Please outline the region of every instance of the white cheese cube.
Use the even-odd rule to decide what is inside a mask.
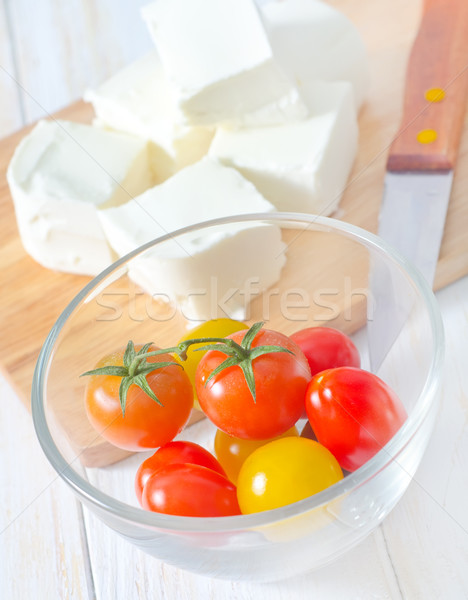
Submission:
[[[253,295],[258,295],[278,280],[285,259],[284,252],[285,248],[278,226],[241,223],[186,234],[166,241],[132,262],[128,275],[149,294],[166,298],[178,304],[186,318],[192,320],[203,320],[225,316],[241,319],[245,317],[249,301]],[[275,208],[260,195],[251,183],[247,181],[235,170],[221,165],[216,161],[205,158],[199,162],[182,170],[165,182],[153,188],[121,207],[108,209],[100,212],[101,223],[111,245],[119,255],[123,255],[143,244],[180,228],[213,218],[252,212],[271,213]]]
[[[288,119],[304,118],[306,110],[296,89],[274,61],[271,48],[253,0],[157,0],[143,8],[142,13],[155,42],[166,74],[173,83],[177,93],[178,105],[184,122],[192,124],[210,124],[225,122],[238,125],[256,123],[278,123]]]
[[[185,126],[177,124],[178,114],[172,88],[165,76],[157,53],[153,51],[120,71],[95,90],[87,90],[84,96],[85,100],[92,103],[97,117],[97,123],[107,128],[136,135],[150,140],[150,156],[156,182],[162,182],[177,170],[200,160],[207,152],[215,130],[207,127]]]
[[[327,215],[335,210],[341,198],[357,151],[358,131],[351,86],[348,82],[334,83],[317,82],[304,87],[304,98],[308,103],[311,116],[304,121],[281,126],[234,130],[219,128],[216,133],[209,154],[227,165],[235,167],[248,179],[253,182],[259,192],[281,211],[294,211]]]
[[[302,85],[314,80],[333,81],[349,81],[352,85],[357,109],[361,106],[369,86],[369,67],[367,53],[359,32],[347,17],[332,7],[317,0],[283,0],[279,2],[268,2],[261,6],[261,14],[276,60],[302,93]]]
[[[85,125],[62,121],[40,121],[18,146],[8,168],[7,177],[14,204],[20,235],[26,251],[38,262],[48,268],[80,274],[95,275],[111,263],[114,256],[106,240],[97,215],[100,208],[120,205],[154,184],[149,164],[147,142],[130,136],[104,131]]]

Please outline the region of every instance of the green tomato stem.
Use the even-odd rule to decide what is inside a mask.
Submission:
[[[130,364],[128,371],[129,376],[134,376],[143,360],[150,357],[168,353],[176,354],[180,359],[185,361],[187,358],[187,351],[191,345],[209,343],[207,344],[221,343],[233,349],[238,357],[242,359],[248,358],[249,352],[244,349],[241,345],[230,339],[224,338],[213,337],[211,338],[202,338],[185,340],[176,346],[160,350],[152,351],[137,355]]]
[[[158,350],[148,351],[151,343],[146,344],[136,353],[133,342],[129,340],[124,356],[124,367],[111,365],[94,369],[81,375],[111,375],[123,377],[120,388],[120,400],[123,414],[124,414],[127,394],[130,385],[136,384],[154,400],[160,404],[158,399],[148,386],[146,380],[146,375],[159,368],[171,365],[180,365],[174,362],[147,363],[147,358],[170,353],[175,354],[184,362],[187,358],[187,350],[193,345],[204,345],[194,351],[217,350],[224,353],[229,357],[213,371],[207,379],[205,385],[224,369],[233,366],[239,366],[243,372],[245,379],[253,398],[256,402],[256,389],[252,363],[259,356],[273,352],[293,352],[280,346],[261,346],[251,347],[253,341],[264,323],[260,322],[254,324],[247,332],[240,344],[229,338],[209,337],[184,340],[176,346]]]

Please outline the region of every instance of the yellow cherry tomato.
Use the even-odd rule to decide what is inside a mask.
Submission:
[[[255,450],[245,461],[240,471],[237,482],[237,493],[239,505],[242,513],[247,514],[259,512],[276,508],[299,501],[323,490],[337,482],[343,478],[343,474],[338,462],[326,448],[317,442],[306,438],[296,437],[287,437],[270,442]]]
[[[249,327],[242,322],[226,318],[220,318],[207,321],[190,330],[187,334],[178,341],[179,343],[188,339],[194,339],[210,337],[216,337],[223,338],[235,332],[247,329]],[[187,359],[184,361],[179,361],[182,365],[192,384],[194,392],[194,399],[196,408],[200,409],[195,390],[195,375],[198,364],[206,351],[195,351],[195,349],[207,344],[194,344],[187,350]]]
[[[236,438],[218,429],[215,436],[214,444],[214,448],[217,459],[223,467],[229,479],[236,485],[239,472],[246,458],[255,450],[271,441],[285,437],[298,436],[297,428],[293,427],[281,435],[270,440],[251,440]]]

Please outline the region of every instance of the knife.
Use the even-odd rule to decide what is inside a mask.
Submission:
[[[454,171],[464,120],[468,95],[468,0],[424,0],[421,24],[412,48],[407,69],[403,113],[400,128],[389,149],[382,204],[379,219],[378,235],[388,242],[419,269],[432,287],[442,238]],[[390,299],[392,281],[388,274],[377,270],[370,276],[376,316],[385,314],[384,320],[380,318],[368,322],[369,348],[372,370],[377,370],[394,342],[399,325],[403,323],[410,309],[404,299],[398,307]],[[397,325],[389,329],[387,325],[390,318]]]

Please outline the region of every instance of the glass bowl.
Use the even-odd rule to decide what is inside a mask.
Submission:
[[[378,237],[335,219],[292,213],[240,215],[195,225],[158,238],[119,260],[90,282],[66,308],[51,331],[41,351],[33,381],[32,412],[37,435],[49,462],[82,502],[113,530],[146,552],[166,562],[200,574],[228,579],[265,581],[284,578],[325,565],[353,547],[378,526],[402,496],[419,465],[434,424],[444,349],[442,321],[432,291],[418,272]],[[89,426],[84,409],[84,378],[78,377],[104,355],[132,340],[136,343],[153,342],[162,347],[172,346],[201,318],[227,316],[225,312],[250,324],[258,321],[287,334],[309,326],[328,325],[350,334],[361,354],[363,368],[372,368],[400,396],[409,416],[399,431],[371,460],[330,488],[294,504],[261,513],[231,517],[205,518],[179,517],[140,510],[134,494],[133,481],[138,466],[151,452],[131,454],[109,445]],[[177,438],[197,441],[212,450],[215,427],[194,410],[193,421]],[[385,302],[381,302],[375,281],[381,280],[385,272]],[[388,318],[398,308],[399,319]],[[385,358],[375,365],[376,354]]]

